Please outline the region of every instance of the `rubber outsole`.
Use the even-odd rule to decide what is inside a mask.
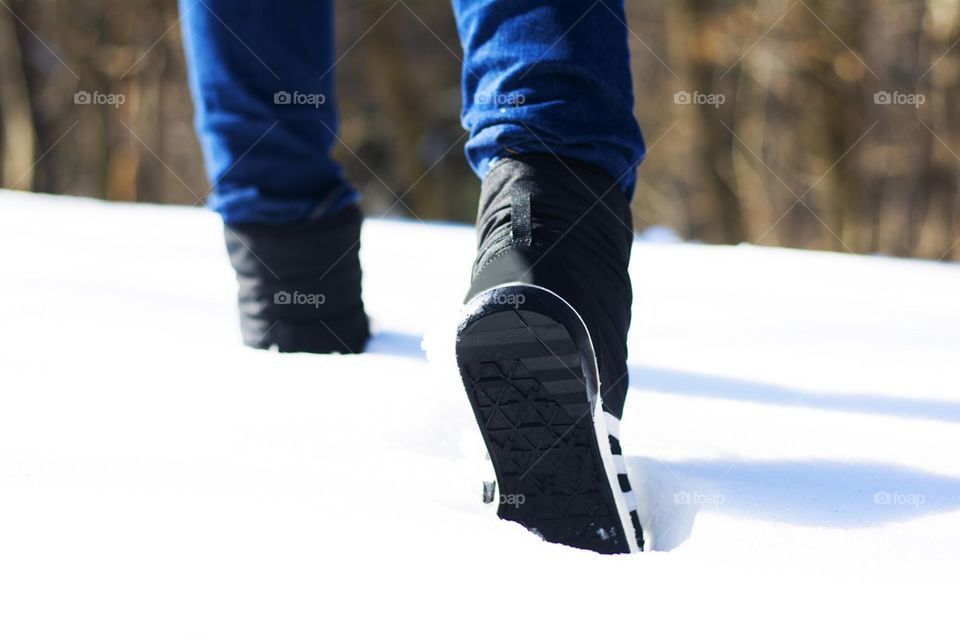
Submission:
[[[631,549],[600,449],[609,444],[605,428],[599,430],[593,419],[597,406],[597,365],[590,339],[583,322],[568,304],[549,291],[530,285],[509,285],[482,292],[469,302],[457,336],[456,354],[461,377],[496,474],[500,498],[498,517],[519,523],[548,541],[606,554],[629,553]]]

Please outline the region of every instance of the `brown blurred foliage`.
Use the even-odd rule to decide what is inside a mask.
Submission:
[[[650,147],[633,205],[638,227],[666,224],[687,238],[724,243],[742,242],[955,260],[960,258],[960,122],[960,5],[952,0],[753,1],[627,0],[638,116]],[[194,204],[208,191],[192,126],[175,0],[1,0],[0,17],[0,176],[5,187],[115,199]],[[440,0],[338,2],[337,49],[345,54],[337,69],[344,146],[335,152],[365,195],[367,212],[470,221],[474,216],[477,185],[461,153],[464,135],[458,125],[460,49],[450,7]],[[73,103],[76,91],[123,94],[126,102],[116,108],[87,109]]]

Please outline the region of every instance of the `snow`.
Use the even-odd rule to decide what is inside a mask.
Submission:
[[[744,246],[718,247],[676,243],[660,231],[634,250],[635,322],[630,345],[631,389],[621,434],[653,552],[613,558],[546,544],[481,504],[476,431],[452,368],[451,328],[472,261],[473,231],[464,226],[369,220],[363,238],[366,301],[377,331],[368,354],[347,357],[275,354],[241,348],[233,307],[234,286],[216,216],[197,211],[0,191],[0,638],[112,638],[521,637],[841,637],[954,636],[960,537],[960,266]]]

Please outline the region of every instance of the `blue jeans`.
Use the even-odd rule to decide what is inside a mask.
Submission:
[[[196,113],[196,124],[213,192],[208,204],[230,223],[300,221],[338,211],[359,198],[330,154],[338,130],[333,78],[334,64],[332,0],[286,0],[282,3],[253,0],[179,0]],[[462,124],[470,133],[465,155],[480,178],[497,159],[522,154],[551,154],[593,164],[615,178],[629,197],[635,187],[635,170],[645,152],[643,137],[632,113],[633,99],[623,0],[602,0],[591,6],[588,0],[452,0],[464,52]]]

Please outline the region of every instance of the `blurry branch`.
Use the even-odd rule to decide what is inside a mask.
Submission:
[[[927,130],[929,142],[923,162],[927,167],[926,186],[931,194],[930,208],[936,213],[934,229],[924,233],[921,239],[921,250],[939,258],[956,260],[960,259],[960,187],[960,150],[957,133],[960,128],[960,24],[960,3],[928,0],[924,4],[924,35],[925,63],[930,64],[923,73],[933,90],[931,116],[921,122]]]
[[[393,161],[394,188],[399,197],[418,180],[426,168],[416,152],[423,133],[422,113],[429,92],[421,85],[421,76],[409,64],[409,60],[397,56],[396,52],[402,50],[401,31],[398,27],[404,26],[404,9],[400,8],[394,19],[384,21],[379,31],[369,44],[370,53],[369,64],[380,71],[371,77],[379,106],[385,117],[381,125],[390,132],[386,137],[390,144],[388,152]],[[416,212],[421,212],[428,208],[422,180],[404,199],[406,206],[398,204],[391,213],[401,214],[407,211],[406,205]],[[370,24],[390,6],[385,0],[363,4],[363,12]]]
[[[29,94],[25,76],[14,17],[10,10],[0,7],[0,130],[2,130],[3,146],[0,162],[2,169],[2,186],[8,188],[31,189],[33,184],[33,166],[37,146]]]
[[[694,156],[704,180],[705,193],[697,199],[697,218],[704,217],[701,234],[711,241],[735,244],[746,240],[740,200],[737,192],[733,156],[734,141],[730,129],[721,125],[721,118],[730,114],[726,101],[719,107],[710,103],[692,104],[693,118],[686,123],[693,128]],[[714,95],[723,94],[719,69],[711,54],[715,37],[712,19],[715,13],[708,3],[697,0],[685,0],[671,4],[669,9],[680,13],[671,21],[671,39],[686,45],[680,47],[677,56],[679,64],[684,70],[684,80],[688,85],[683,91]]]

